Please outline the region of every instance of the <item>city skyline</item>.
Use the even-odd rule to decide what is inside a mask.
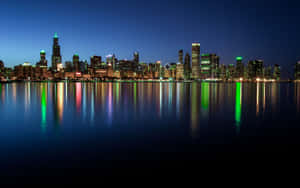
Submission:
[[[131,59],[133,52],[139,51],[141,61],[149,63],[160,59],[163,64],[171,62],[177,62],[178,58],[177,53],[178,49],[183,49],[184,53],[192,54],[190,44],[194,42],[201,42],[201,53],[216,53],[220,58],[220,63],[228,65],[235,62],[235,57],[242,56],[246,62],[255,59],[263,59],[266,65],[278,64],[291,72],[293,66],[300,58],[297,54],[299,37],[298,36],[299,26],[294,24],[298,17],[290,9],[296,9],[300,5],[291,2],[282,4],[281,1],[264,2],[263,5],[268,5],[268,8],[259,7],[261,4],[253,0],[250,7],[245,3],[235,2],[229,5],[219,1],[201,2],[189,1],[183,5],[178,1],[167,2],[163,1],[159,3],[155,1],[149,5],[153,12],[145,10],[140,2],[128,1],[124,3],[117,1],[112,3],[104,2],[88,1],[84,4],[77,1],[72,1],[72,6],[66,1],[61,2],[55,11],[50,11],[59,2],[53,1],[34,2],[28,6],[23,2],[16,8],[12,1],[3,3],[0,12],[8,19],[3,20],[4,27],[1,32],[0,57],[9,68],[27,61],[33,64],[39,59],[39,51],[45,49],[47,56],[52,54],[50,37],[52,37],[54,32],[58,32],[60,39],[62,59],[63,63],[72,59],[73,54],[79,54],[82,59],[89,60],[90,56],[97,55],[105,56],[109,54],[116,54],[119,59]],[[90,5],[113,8],[118,15],[104,9],[97,10]],[[257,9],[255,15],[248,14],[253,8]],[[205,10],[217,4],[214,9]],[[222,18],[222,14],[226,14],[227,18]],[[11,12],[18,12],[12,16]],[[125,14],[121,19],[120,14]],[[161,16],[164,19],[158,20]],[[38,13],[43,13],[38,17]]]

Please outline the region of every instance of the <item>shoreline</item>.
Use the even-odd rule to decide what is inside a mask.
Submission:
[[[291,80],[271,81],[258,81],[260,82],[254,81],[222,81],[202,80],[181,80],[183,81],[177,80],[172,81],[170,80],[109,80],[105,81],[95,80],[47,80],[43,81],[29,80],[19,80],[17,81],[0,81],[0,83],[19,83],[34,82],[38,83],[61,82],[66,82],[73,83],[71,82],[77,83],[75,82],[88,83],[134,83],[199,83],[203,82],[216,83],[234,83],[238,82],[247,83],[295,83],[300,82],[300,80]]]

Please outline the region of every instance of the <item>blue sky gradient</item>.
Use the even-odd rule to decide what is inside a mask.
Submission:
[[[141,62],[153,62],[160,59],[164,64],[170,62],[178,62],[177,53],[180,48],[191,54],[191,42],[201,42],[201,53],[216,53],[221,57],[220,61],[225,64],[234,63],[236,56],[244,56],[245,62],[251,59],[263,59],[267,65],[276,63],[289,70],[300,58],[300,34],[299,18],[300,3],[293,1],[284,1],[280,0],[270,1],[247,0],[243,1],[229,0],[225,2],[218,0],[203,1],[189,0],[159,0],[146,1],[128,0],[94,1],[90,0],[81,1],[77,0],[43,1],[24,0],[20,1],[10,0],[11,1],[1,0],[0,13],[0,58],[4,61],[6,66],[13,66],[28,61],[35,64],[39,58],[39,52],[42,48],[46,51],[48,61],[51,62],[52,46],[52,39],[54,32],[58,32],[63,57],[63,61],[71,60],[73,54],[78,53],[81,59],[88,59],[93,55],[99,55],[103,56],[113,53],[120,59],[133,59],[133,51],[139,51]]]

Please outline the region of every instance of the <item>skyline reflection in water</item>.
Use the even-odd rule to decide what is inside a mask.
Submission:
[[[224,122],[228,123],[233,122],[231,128],[236,130],[239,133],[243,124],[249,118],[253,121],[257,120],[264,116],[274,116],[282,111],[282,105],[285,104],[299,113],[300,111],[300,83],[290,84],[268,83],[210,83],[206,82],[198,83],[145,83],[141,82],[131,83],[70,83],[63,82],[55,83],[40,83],[29,82],[25,83],[0,84],[1,112],[9,117],[16,111],[23,111],[24,117],[30,118],[34,123],[38,118],[37,114],[40,113],[39,127],[41,128],[41,132],[46,132],[50,130],[51,126],[71,127],[74,122],[84,125],[97,126],[105,126],[110,127],[119,124],[138,123],[152,121],[161,121],[165,124],[172,123],[174,124],[179,123],[186,128],[190,130],[190,136],[195,139],[210,129],[209,124],[217,119],[222,123]],[[281,93],[283,93],[281,89],[288,91],[289,95],[294,95],[282,98]],[[23,116],[17,117],[22,120]],[[39,99],[40,103],[36,103]]]

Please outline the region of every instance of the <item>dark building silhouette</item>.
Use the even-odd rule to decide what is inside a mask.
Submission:
[[[183,50],[179,50],[178,54],[179,58],[178,62],[181,64],[183,64]]]
[[[0,61],[0,71],[3,72],[4,68],[4,63],[1,59]]]
[[[189,53],[186,53],[185,57],[184,68],[184,78],[186,79],[190,79],[191,69],[191,67],[190,60],[191,62],[190,58],[191,60]]]
[[[273,75],[273,79],[277,80],[278,82],[280,80],[281,76],[280,66],[277,64],[275,64],[274,67]]]

